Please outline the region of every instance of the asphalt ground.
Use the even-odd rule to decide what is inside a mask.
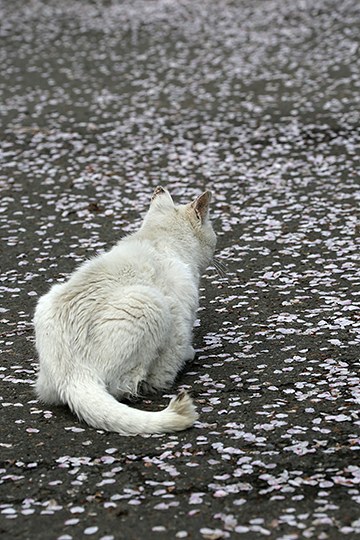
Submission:
[[[360,100],[359,49],[360,4],[356,0],[180,1],[0,1],[1,238],[1,407],[0,532],[2,539],[172,539],[271,538],[279,540],[356,538],[360,534],[359,343],[359,104]],[[223,278],[210,266],[202,280],[199,318],[194,329],[195,360],[180,376],[174,388],[190,389],[201,417],[193,429],[178,434],[125,438],[81,425],[66,407],[47,407],[37,401],[33,389],[37,368],[32,322],[36,301],[54,282],[63,281],[81,261],[112,246],[121,236],[137,229],[155,187],[159,184],[168,188],[177,202],[186,202],[206,188],[214,190],[212,213],[218,237],[217,255],[228,267]],[[156,411],[166,404],[171,394],[138,402],[136,406]]]

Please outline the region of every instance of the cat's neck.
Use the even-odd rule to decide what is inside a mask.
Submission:
[[[198,248],[194,239],[173,237],[168,231],[165,235],[161,236],[150,233],[144,229],[140,229],[135,233],[131,235],[131,238],[155,250],[156,254],[164,257],[174,259],[187,265],[191,271],[195,279],[198,280],[200,276],[199,266],[196,255]]]

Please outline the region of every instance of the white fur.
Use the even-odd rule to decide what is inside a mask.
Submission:
[[[210,193],[206,192],[189,205],[175,206],[169,193],[161,188],[157,188],[141,228],[135,233],[123,239],[110,251],[82,264],[70,277],[66,283],[54,285],[48,293],[39,299],[34,318],[36,343],[40,361],[40,370],[36,386],[38,397],[46,403],[67,404],[77,416],[93,427],[128,435],[182,430],[192,425],[197,417],[193,403],[187,394],[181,393],[171,401],[167,408],[159,412],[139,411],[116,400],[137,395],[140,387],[146,390],[164,390],[170,388],[177,374],[186,361],[193,358],[192,329],[198,304],[198,288],[200,276],[212,258],[216,240],[208,216]]]

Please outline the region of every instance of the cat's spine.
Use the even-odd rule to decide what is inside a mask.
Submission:
[[[81,378],[68,381],[61,393],[62,400],[67,403],[73,412],[81,419],[91,426],[95,428],[118,433],[125,436],[144,434],[171,432],[183,430],[192,426],[198,417],[193,401],[186,392],[181,392],[174,398],[170,402],[166,409],[156,412],[143,411],[126,405],[117,401],[112,395],[108,393],[102,381],[97,381],[89,377],[83,376]]]

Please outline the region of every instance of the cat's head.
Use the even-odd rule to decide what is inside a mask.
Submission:
[[[157,187],[153,194],[149,210],[144,220],[143,229],[147,231],[151,237],[164,241],[168,238],[169,244],[179,248],[179,254],[183,254],[186,259],[192,258],[201,273],[203,272],[212,259],[216,244],[216,236],[211,223],[209,213],[209,209],[211,198],[211,191],[206,191],[189,203],[184,205],[175,205],[169,192],[165,189],[161,187]]]

